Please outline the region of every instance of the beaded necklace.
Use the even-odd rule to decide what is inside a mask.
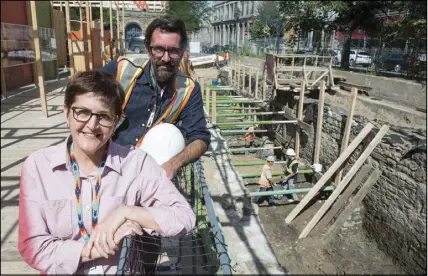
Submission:
[[[71,162],[71,166],[75,182],[76,209],[77,213],[79,230],[81,235],[86,243],[89,241],[89,235],[84,225],[83,218],[82,210],[81,193],[81,185],[79,168],[76,160],[73,145],[73,143],[71,143],[69,151]],[[101,175],[103,171],[107,157],[108,152],[107,148],[104,153],[99,167],[97,171],[97,174],[95,188],[95,196],[92,202],[92,232],[96,226],[98,221],[99,209],[99,194],[101,182]]]

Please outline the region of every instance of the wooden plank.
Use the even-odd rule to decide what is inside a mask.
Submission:
[[[276,75],[276,67],[274,67],[273,70],[273,76],[274,80],[273,85],[273,99],[275,99],[277,95],[277,91],[276,89],[278,86]]]
[[[70,20],[70,12],[69,1],[65,1],[66,19],[67,40],[68,46],[68,53],[70,62],[69,66],[70,70],[70,76],[74,76],[75,72],[74,56],[72,44],[72,38]]]
[[[89,1],[86,1],[86,19],[87,43],[88,54],[89,66],[89,70],[91,70],[93,69],[92,50],[92,41],[91,26],[90,21],[89,8],[90,6]]]
[[[206,111],[209,117],[210,113],[210,90],[209,85],[206,90],[205,99],[206,103],[205,101],[206,106],[204,107],[206,107]]]
[[[314,156],[313,163],[315,164],[319,163],[319,155],[321,147],[322,126],[323,122],[324,101],[325,87],[325,82],[321,80],[321,88],[319,94],[318,114],[317,119],[316,136],[314,150]]]
[[[255,92],[255,99],[258,99],[258,94],[259,88],[258,90],[259,86],[259,70],[257,70],[256,73],[256,77]]]
[[[263,100],[266,100],[267,88],[266,81],[267,83],[267,69],[265,64],[264,72],[263,87]]]
[[[47,103],[45,89],[44,80],[44,76],[43,65],[41,56],[41,52],[39,34],[37,15],[36,5],[35,1],[30,1],[31,13],[32,26],[33,32],[34,45],[36,62],[37,68],[38,84],[40,92],[41,101],[43,114],[48,118]]]
[[[110,39],[113,39],[114,38],[113,27],[113,14],[112,9],[113,1],[110,1],[109,9],[110,27]]]
[[[343,224],[352,213],[359,205],[375,183],[381,175],[381,171],[377,169],[372,173],[362,187],[357,193],[345,209],[339,216],[335,222],[330,228],[327,232],[323,239],[324,243],[328,241],[338,229],[340,229]]]
[[[243,66],[242,67],[243,71],[242,76],[242,89],[240,90],[245,91],[245,77],[246,79],[245,72],[245,68],[247,67]]]
[[[78,1],[79,5],[79,12],[80,26],[80,30],[79,30],[81,34],[82,38],[83,41],[83,31],[84,33],[83,26],[83,9],[82,4],[81,2],[83,1]]]
[[[253,96],[252,93],[251,89],[252,90],[251,84],[252,72],[251,66],[249,69],[249,86],[248,93],[252,96]]]
[[[116,18],[117,40],[117,49],[120,53],[121,49],[121,45],[120,28],[120,17],[119,8],[116,1],[115,0],[116,10]]]
[[[320,75],[321,76],[317,78],[311,85],[312,86],[316,85],[317,81],[318,82],[323,78],[330,72],[328,70],[326,71]]]
[[[346,187],[355,174],[380,142],[389,129],[389,126],[383,125],[382,127],[357,160],[348,172],[344,178],[325,202],[308,224],[303,230],[299,237],[299,239],[307,236],[313,228],[327,211],[331,206],[340,194]]]
[[[103,1],[100,1],[100,20],[101,29],[100,36],[102,60],[102,64],[104,67],[105,63],[104,52],[105,47],[104,40],[104,27],[103,10]]]
[[[0,66],[1,68],[1,93],[3,97],[1,98],[6,97],[7,90],[6,85],[5,77],[3,67]]]
[[[372,168],[368,165],[364,165],[361,170],[359,170],[349,185],[349,186],[338,198],[330,209],[322,218],[316,226],[312,232],[312,236],[321,233],[325,228],[328,224],[341,209],[345,204],[352,194],[355,189],[359,186],[364,178],[368,175]]]
[[[327,171],[318,181],[313,187],[300,202],[285,219],[285,223],[289,224],[312,199],[330,178],[334,173],[341,165],[351,154],[361,142],[362,142],[373,127],[372,123],[368,123],[355,138],[348,147],[330,167]]]
[[[122,48],[123,50],[122,55],[125,56],[126,56],[126,52],[125,37],[125,19],[124,21],[125,15],[125,4],[123,0],[122,3],[122,42],[123,46]]]
[[[347,146],[349,142],[349,138],[352,125],[353,117],[357,100],[358,90],[359,89],[353,88],[352,87],[351,97],[351,101],[348,114],[346,123],[343,135],[341,146],[341,154]],[[341,181],[342,177],[343,168],[339,168],[338,172],[336,173],[335,182],[337,186]]]
[[[216,92],[214,89],[212,92],[212,121],[215,125],[216,121]]]
[[[302,121],[303,117],[303,107],[304,97],[305,87],[305,83],[306,82],[302,81],[300,93],[298,108],[297,113],[297,119],[298,121]],[[300,133],[301,129],[299,125],[296,126],[295,143],[295,148],[296,158],[299,158],[300,146]]]

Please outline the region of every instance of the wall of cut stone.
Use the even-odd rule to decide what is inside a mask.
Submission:
[[[390,129],[365,163],[381,170],[382,174],[363,201],[361,209],[356,210],[346,223],[355,225],[362,216],[363,226],[369,237],[376,241],[381,249],[403,266],[408,273],[426,273],[426,203],[427,181],[426,130],[398,128],[391,125]],[[348,111],[345,109],[326,105],[324,112],[320,158],[325,172],[338,158]],[[343,177],[355,162],[383,124],[382,122],[370,122],[375,126],[372,131],[349,158],[344,168]],[[314,133],[301,133],[300,157],[312,163],[315,137]],[[355,115],[351,130],[350,143],[368,122],[366,118]],[[295,129],[293,125],[287,125],[287,138],[294,144]],[[317,103],[308,108],[313,108],[313,114],[317,115]],[[316,127],[316,117],[312,124]]]

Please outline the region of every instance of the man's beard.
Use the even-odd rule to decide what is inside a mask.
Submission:
[[[156,80],[160,82],[165,82],[169,80],[172,76],[174,76],[177,70],[178,66],[178,61],[177,63],[172,60],[168,61],[170,62],[157,61],[153,61],[153,70]]]

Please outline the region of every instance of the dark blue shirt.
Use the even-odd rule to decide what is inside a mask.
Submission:
[[[168,85],[161,98],[155,94],[155,90],[150,79],[150,61],[145,68],[141,76],[137,80],[130,98],[125,108],[126,119],[116,131],[113,139],[117,144],[126,145],[130,144],[135,145],[138,140],[146,130],[148,119],[157,100],[161,103],[157,104],[159,111],[157,112],[152,125],[153,126],[156,121],[164,112],[171,102],[174,91],[174,84]],[[195,81],[195,86],[187,103],[178,118],[175,124],[181,131],[185,139],[187,144],[199,139],[209,145],[210,141],[210,134],[206,127],[206,121],[204,116],[202,95],[199,84]],[[117,61],[112,61],[98,70],[106,71],[116,76],[117,70]]]

